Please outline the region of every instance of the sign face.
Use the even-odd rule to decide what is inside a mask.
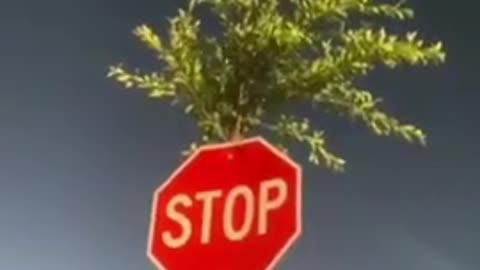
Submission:
[[[227,143],[201,147],[162,185],[155,191],[152,209],[147,255],[159,270],[270,270],[277,264],[281,257],[299,236],[301,232],[301,168],[259,136],[236,143]]]

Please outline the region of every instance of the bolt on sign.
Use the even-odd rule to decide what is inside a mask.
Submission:
[[[286,156],[260,137],[255,137],[240,142],[203,146],[190,156],[154,194],[148,244],[148,257],[159,270],[272,270],[287,250],[299,236],[301,231],[301,168]]]

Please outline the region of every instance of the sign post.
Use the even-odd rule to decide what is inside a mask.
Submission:
[[[191,155],[155,192],[152,206],[151,219],[147,255],[159,270],[271,270],[301,233],[301,168],[286,156],[260,137],[256,137],[238,142],[204,146]]]

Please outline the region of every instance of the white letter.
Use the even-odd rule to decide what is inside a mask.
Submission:
[[[227,238],[233,241],[240,241],[247,235],[251,228],[254,216],[254,194],[248,187],[244,186],[240,186],[233,189],[229,194],[226,200],[223,218],[224,231]],[[245,212],[243,224],[239,230],[235,230],[233,227],[233,220],[234,204],[238,196],[243,196],[246,204],[245,208]]]
[[[269,211],[280,208],[282,204],[286,201],[287,195],[287,187],[285,182],[281,179],[277,178],[272,180],[263,182],[260,187],[259,204],[259,226],[258,231],[260,235],[266,234],[268,225],[268,218],[267,216]],[[270,190],[274,189],[278,190],[278,194],[275,199],[269,199]]]
[[[189,207],[192,205],[192,201],[187,195],[183,194],[179,194],[174,197],[168,202],[167,209],[167,216],[172,220],[176,221],[182,228],[182,233],[179,237],[175,238],[173,237],[171,232],[162,232],[162,238],[165,245],[171,248],[179,248],[183,246],[187,242],[191,236],[192,232],[192,227],[189,219],[182,214],[176,211],[176,205],[179,204],[183,205],[185,207]]]
[[[214,191],[210,191],[198,193],[197,192],[196,199],[203,201],[202,227],[201,238],[201,244],[208,244],[210,240],[211,233],[213,204],[213,200],[221,196],[221,190],[216,190]]]

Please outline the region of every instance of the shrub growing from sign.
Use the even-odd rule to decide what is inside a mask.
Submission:
[[[442,63],[446,58],[440,42],[427,43],[421,40],[415,31],[399,34],[393,33],[383,26],[384,19],[395,21],[404,21],[413,18],[414,12],[401,0],[397,3],[368,0],[190,0],[187,7],[180,9],[177,15],[169,20],[168,37],[160,38],[148,25],[141,25],[134,29],[134,34],[161,62],[159,71],[143,73],[137,69],[132,71],[120,64],[111,67],[108,75],[128,88],[138,88],[154,99],[168,99],[184,108],[185,112],[193,118],[198,126],[202,143],[210,143],[262,134],[270,134],[280,148],[286,152],[290,142],[300,142],[309,150],[309,160],[316,164],[321,164],[335,171],[342,171],[345,166],[345,160],[329,151],[326,145],[325,134],[311,126],[310,121],[284,112],[286,105],[294,103],[314,104],[322,113],[333,113],[362,123],[376,135],[385,136],[395,136],[412,143],[426,144],[426,134],[414,125],[404,123],[385,112],[381,107],[381,99],[357,84],[358,79],[367,76],[375,68],[381,66],[392,69],[407,65],[419,65],[423,66]],[[203,8],[209,12],[208,20],[215,20],[222,26],[222,32],[214,36],[202,31],[198,10]],[[195,149],[199,143],[193,143],[190,149]]]

